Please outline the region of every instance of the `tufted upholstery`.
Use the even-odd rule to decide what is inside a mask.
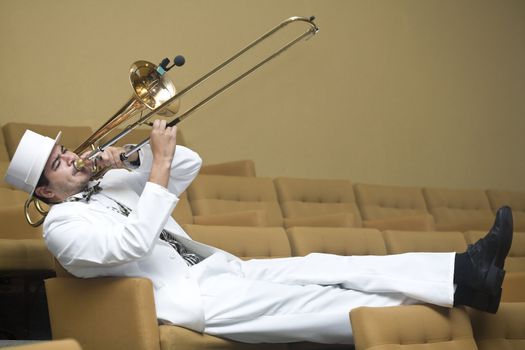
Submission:
[[[242,227],[220,226],[190,225],[183,225],[186,232],[195,240],[227,251],[234,255],[245,259],[252,258],[264,258],[287,257],[291,256],[290,246],[284,229],[279,227]]]
[[[374,308],[370,307],[360,307],[351,311],[350,317],[355,339],[356,350],[400,350],[404,349],[447,350],[477,350],[469,318],[465,310],[460,308],[443,308],[426,305],[405,305],[403,306]]]
[[[385,240],[386,247],[389,254],[396,254],[410,252],[462,252],[466,250],[467,244],[462,233],[458,232],[428,232],[406,231],[384,231],[383,236]]]
[[[2,132],[0,132],[0,162],[6,162],[10,160],[9,155],[7,151],[6,145],[5,138]]]
[[[22,345],[18,345],[11,347],[6,347],[2,350],[82,350],[82,349],[76,340],[72,339],[62,339],[64,340],[48,341],[41,342],[30,344]]]
[[[293,256],[303,256],[314,252],[335,254],[342,255],[385,255],[386,251],[384,243],[380,232],[374,229],[333,227],[326,228],[308,227],[295,227],[287,230]]]
[[[434,221],[427,209],[421,188],[413,187],[390,186],[363,184],[357,184],[354,186],[356,198],[363,220],[363,226],[377,228],[381,230],[393,229],[396,230],[415,230],[417,231],[434,229]]]
[[[6,141],[6,145],[10,159],[13,156],[17,146],[22,136],[27,129],[29,129],[40,134],[54,139],[60,130],[62,132],[60,143],[66,147],[72,149],[76,148],[82,141],[86,139],[92,134],[92,130],[90,127],[68,126],[62,126],[44,125],[24,123],[8,123],[3,126],[3,133]]]
[[[255,164],[253,160],[240,160],[234,161],[221,163],[217,164],[209,164],[203,165],[200,171],[200,174],[217,175],[242,176],[247,176],[252,177],[256,176],[255,168]]]
[[[172,217],[180,224],[189,224],[193,223],[193,215],[186,191],[179,198],[179,200],[173,212],[172,213]]]
[[[127,144],[136,144],[150,137],[151,127],[140,127],[134,129],[130,132],[124,137],[115,144],[116,146]],[[102,139],[98,144],[102,144],[125,129],[117,128]],[[177,144],[182,145],[186,144],[181,128],[179,127],[177,130],[177,134],[176,136],[177,140]],[[80,145],[84,140],[84,139],[77,143]]]
[[[474,334],[479,350],[510,350],[525,349],[525,302],[517,303],[501,303],[497,313],[495,314],[489,314],[468,308]]]
[[[494,216],[487,197],[483,190],[448,189],[428,188],[424,188],[423,192],[429,211],[433,215],[436,225],[436,230],[451,231],[461,231],[486,229],[492,226]]]
[[[514,232],[512,245],[506,260],[505,263],[505,270],[508,272],[525,272],[525,232]],[[487,233],[484,231],[469,231],[465,232],[465,236],[468,243],[471,244],[477,241],[478,239],[483,237]]]
[[[272,180],[268,178],[213,175],[199,175],[187,190],[192,210],[195,215],[210,215],[245,211],[260,210],[264,211],[266,215],[268,226],[283,226],[283,219]]]
[[[202,349],[202,350],[209,349],[218,350],[222,349],[233,350],[282,350],[287,349],[287,344],[249,344],[236,342],[197,332],[181,327],[163,326],[165,325],[159,327],[160,335],[160,345],[161,349],[191,350]]]
[[[345,213],[353,215],[353,224],[358,227],[361,226],[361,216],[357,207],[351,182],[347,180],[334,180],[289,178],[279,177],[274,180],[279,199],[285,218],[292,218],[322,216],[330,214]]]
[[[499,190],[488,190],[486,192],[491,206],[495,214],[499,207],[506,205],[508,205],[512,208],[513,214],[513,223],[515,231],[520,231],[525,232],[525,192],[497,191]]]

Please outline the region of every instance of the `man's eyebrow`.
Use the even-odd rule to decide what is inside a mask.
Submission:
[[[63,147],[61,144],[61,148],[59,153],[55,159],[52,163],[51,165],[51,169],[54,171],[56,171],[56,170],[60,164],[60,155],[64,153],[65,151],[64,145]]]

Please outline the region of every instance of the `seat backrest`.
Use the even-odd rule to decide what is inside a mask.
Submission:
[[[348,180],[328,179],[309,179],[297,178],[279,177],[274,180],[280,204],[285,218],[291,218],[310,217],[330,214],[347,213],[352,214],[354,221],[354,226],[361,227],[361,217],[355,199],[352,183]]]
[[[489,229],[493,223],[494,215],[487,197],[485,191],[473,189],[456,189],[434,188],[424,188],[423,192],[427,206],[435,221],[437,230],[454,231],[480,230]]]
[[[508,272],[525,272],[525,232],[514,232],[512,244],[508,255],[505,261],[505,270]],[[464,233],[466,240],[468,244],[473,244],[479,239],[485,236],[487,232],[481,231],[468,231]]]
[[[9,155],[7,151],[5,139],[3,133],[4,132],[0,132],[0,162],[8,162],[10,159]]]
[[[272,258],[291,257],[290,245],[284,229],[280,227],[246,227],[224,226],[190,225],[183,225],[186,232],[194,239],[198,241],[224,250],[243,259],[262,258]]]
[[[383,232],[383,234],[388,254],[396,254],[410,252],[462,252],[466,250],[467,246],[466,240],[461,232],[452,232],[454,231],[441,232],[431,231],[427,232],[421,231],[394,231],[388,230]]]
[[[501,303],[496,314],[491,314],[469,308],[468,311],[470,317],[474,335],[479,350],[510,349],[525,349],[525,302],[517,302],[515,303]]]
[[[491,190],[486,191],[492,209],[494,213],[501,207],[507,205],[512,208],[513,216],[513,225],[515,231],[520,231],[525,232],[525,192],[511,191]]]
[[[352,310],[350,314],[351,323],[354,335],[356,350],[404,350],[420,349],[431,350],[452,350],[456,349],[469,350],[477,350],[469,318],[465,310],[460,308],[448,308],[426,305],[404,305],[391,307],[360,307]]]
[[[193,214],[199,216],[250,211],[263,211],[266,216],[268,226],[283,226],[283,219],[276,192],[271,178],[213,175],[199,175],[193,182],[187,191]]]
[[[12,158],[20,140],[25,131],[28,129],[40,134],[54,139],[57,135],[59,131],[62,131],[62,135],[60,141],[61,144],[70,149],[73,150],[92,134],[92,129],[87,126],[72,126],[50,125],[45,125],[26,123],[7,123],[2,128],[6,143],[7,150],[10,158]]]
[[[226,162],[215,164],[204,164],[200,170],[200,174],[216,175],[239,176],[243,176],[256,177],[255,164],[253,160],[239,160],[235,161]]]
[[[139,127],[134,129],[127,134],[120,140],[114,145],[121,146],[127,144],[136,144],[150,137],[151,127]],[[124,130],[120,128],[117,128],[102,139],[99,143],[102,144],[118,134]],[[178,145],[186,145],[186,144],[181,128],[178,128],[176,137]]]
[[[380,231],[373,229],[337,227],[325,227],[321,228],[315,227],[294,227],[287,229],[287,232],[291,247],[293,256],[304,256],[308,254],[316,252],[333,254],[346,256],[353,255],[386,255],[386,250],[385,245]]]
[[[363,184],[356,184],[354,187],[357,203],[363,219],[363,226],[368,227],[373,227],[383,230],[389,229],[404,230],[430,230],[434,229],[434,221],[427,208],[423,194],[422,189],[418,187],[409,187]]]
[[[182,225],[183,224],[193,224],[193,216],[190,204],[188,198],[187,194],[185,191],[179,198],[179,200],[173,212],[172,211],[172,216],[178,224]]]

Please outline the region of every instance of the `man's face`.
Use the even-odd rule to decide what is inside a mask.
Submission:
[[[44,169],[44,174],[49,181],[49,185],[40,187],[34,191],[39,195],[50,199],[54,202],[58,202],[62,201],[68,197],[81,191],[88,183],[92,173],[90,169],[86,168],[79,171],[74,167],[74,161],[80,157],[60,145],[55,145],[47,162]]]

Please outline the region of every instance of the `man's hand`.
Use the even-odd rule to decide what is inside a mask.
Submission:
[[[176,145],[176,135],[177,127],[166,127],[166,120],[155,120],[153,124],[153,128],[150,135],[150,144],[153,156],[153,162],[149,180],[151,182],[156,183],[164,187],[167,187],[169,179],[171,164],[175,153]]]
[[[113,169],[125,168],[125,165],[120,158],[120,154],[125,153],[125,149],[121,147],[108,147],[91,161],[85,158],[91,153],[91,151],[87,151],[80,156],[81,159],[84,159],[86,165],[90,170],[96,165],[99,170],[103,168],[109,167]],[[135,158],[138,155],[134,154]]]

